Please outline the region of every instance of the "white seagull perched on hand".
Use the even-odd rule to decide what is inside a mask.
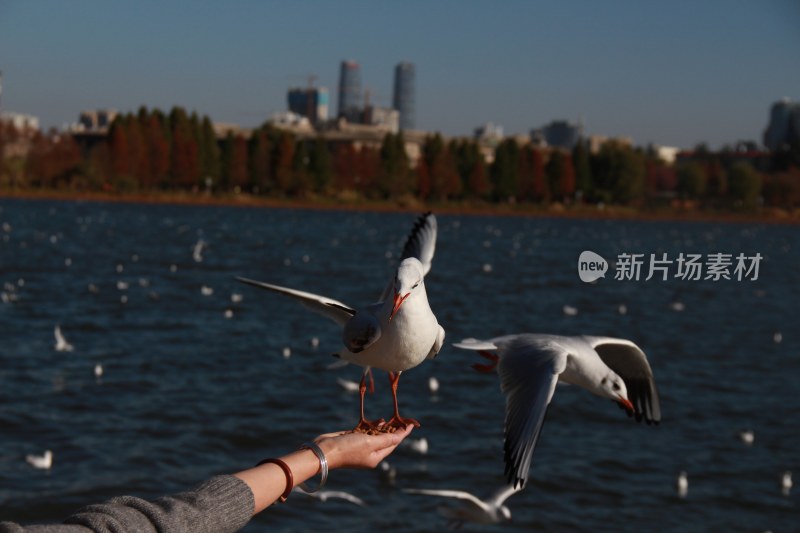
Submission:
[[[659,424],[661,417],[659,398],[651,368],[643,351],[631,341],[605,337],[578,336],[572,337],[542,334],[519,334],[499,337],[488,340],[467,339],[453,345],[464,349],[475,350],[492,362],[488,365],[476,364],[472,368],[485,373],[492,373],[496,368],[501,380],[501,389],[506,397],[505,442],[505,473],[512,486],[525,485],[535,445],[543,424],[546,412],[558,381],[581,386],[596,395],[614,400],[638,421]]]
[[[457,490],[410,489],[403,489],[405,493],[454,498],[464,500],[470,503],[471,505],[455,509],[447,508],[440,508],[439,512],[446,518],[450,520],[449,525],[454,528],[460,528],[465,521],[483,524],[492,524],[511,520],[511,511],[504,503],[509,497],[522,489],[522,487],[503,486],[485,501],[468,492]]]
[[[438,322],[430,307],[425,289],[424,276],[429,272],[434,253],[437,230],[437,221],[432,213],[426,213],[417,220],[406,242],[396,273],[384,291],[379,301],[371,305],[355,308],[327,297],[243,278],[236,278],[242,282],[293,297],[310,310],[332,319],[342,328],[343,349],[334,355],[364,368],[359,389],[361,415],[356,431],[385,430],[391,428],[401,428],[411,424],[419,426],[417,420],[400,417],[397,400],[397,387],[401,373],[437,356],[444,342],[445,332]],[[392,418],[384,425],[383,420],[369,421],[364,417],[364,397],[366,389],[366,377],[371,366],[388,372],[393,396],[394,410]]]

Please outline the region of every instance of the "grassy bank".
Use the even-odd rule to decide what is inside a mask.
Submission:
[[[680,209],[671,207],[641,208],[618,206],[570,205],[552,204],[548,206],[529,204],[500,204],[464,201],[458,202],[420,202],[414,199],[396,201],[363,199],[338,199],[326,197],[290,198],[280,198],[257,196],[246,194],[213,194],[184,192],[124,193],[81,192],[58,190],[27,190],[0,190],[0,198],[39,200],[152,203],[182,205],[248,207],[253,208],[283,208],[388,212],[415,212],[431,210],[437,213],[466,215],[505,216],[558,217],[584,219],[647,220],[722,222],[773,223],[800,224],[800,209],[793,212],[777,209],[765,209],[756,213],[745,213],[695,208]]]

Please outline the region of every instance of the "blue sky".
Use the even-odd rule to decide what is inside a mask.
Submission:
[[[348,1],[181,1],[161,2],[0,0],[0,69],[3,73],[2,109],[36,115],[47,128],[76,120],[80,110],[109,107],[132,112],[142,105],[167,109],[177,104],[220,121],[255,127],[286,106],[286,89],[293,85],[304,85],[309,74],[318,76],[318,85],[329,87],[334,113],[339,62],[352,57],[362,65],[362,81],[376,104],[390,106],[393,66],[403,59],[415,63],[417,75],[417,127],[450,135],[465,135],[488,120],[504,127],[506,134],[525,133],[554,119],[583,120],[588,134],[632,137],[637,144],[653,143],[686,147],[705,141],[713,148],[744,139],[760,140],[771,103],[785,96],[800,100],[800,3],[795,0],[607,1]]]

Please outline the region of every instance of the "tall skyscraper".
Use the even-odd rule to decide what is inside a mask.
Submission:
[[[318,124],[328,119],[328,90],[323,87],[316,88],[310,87],[308,88],[293,88],[289,90],[287,97],[289,110],[302,116],[307,117],[312,124]]]
[[[393,101],[393,108],[399,112],[400,116],[400,128],[403,130],[411,130],[415,129],[415,68],[413,64],[408,62],[402,62],[395,66]]]
[[[771,150],[776,150],[786,145],[800,142],[800,103],[795,103],[787,98],[773,104],[770,111],[770,120],[768,126],[763,135],[763,142],[766,147]]]
[[[341,62],[339,84],[338,117],[343,117],[352,122],[360,122],[362,113],[362,95],[360,65],[356,62],[351,60]]]

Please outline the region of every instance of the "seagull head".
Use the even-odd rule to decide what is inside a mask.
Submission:
[[[501,505],[498,510],[498,514],[501,519],[508,522],[511,522],[512,520],[511,512],[509,508],[505,505]]]
[[[414,291],[423,285],[423,268],[421,263],[417,258],[411,257],[403,260],[398,267],[395,279],[394,288],[394,304],[390,315],[389,320],[393,318],[400,308],[404,301],[412,295]]]
[[[603,395],[615,401],[630,414],[634,413],[635,409],[632,403],[628,398],[627,389],[624,380],[618,375],[612,371],[602,378],[600,385],[601,391]]]

